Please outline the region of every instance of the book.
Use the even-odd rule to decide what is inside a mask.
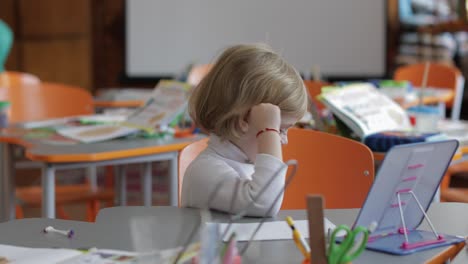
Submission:
[[[29,264],[27,263],[42,264],[58,263],[61,264],[83,264],[87,263],[100,264],[125,264],[148,263],[163,263],[172,264],[182,248],[181,247],[162,250],[158,250],[150,252],[138,252],[95,248],[84,250],[53,248],[35,248],[6,245],[0,245],[0,263]],[[193,259],[197,257],[200,249],[199,243],[193,243],[187,249],[177,263],[192,263]]]
[[[123,120],[119,122],[115,122],[107,124],[98,124],[86,126],[80,126],[66,127],[57,129],[57,133],[81,142],[89,143],[107,140],[129,135],[141,131],[145,131],[149,133],[163,132],[167,131],[173,121],[177,119],[185,110],[187,106],[187,99],[190,88],[188,84],[182,82],[167,80],[161,80],[158,84],[151,95],[143,106],[137,109]]]
[[[370,83],[358,83],[340,87],[324,87],[320,96],[321,101],[329,108],[331,112],[343,122],[358,138],[363,139],[369,135],[386,131],[409,131],[412,129],[409,116],[402,107],[387,96],[379,91]]]

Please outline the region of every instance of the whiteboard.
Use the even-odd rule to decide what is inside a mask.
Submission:
[[[381,76],[385,75],[386,31],[386,1],[380,0],[195,0],[127,0],[126,13],[126,73],[128,77],[147,77],[172,76],[179,73],[191,63],[201,64],[210,63],[228,46],[241,43],[266,42],[302,73],[309,74],[314,65],[319,65],[321,73],[325,76],[357,77],[374,76]]]

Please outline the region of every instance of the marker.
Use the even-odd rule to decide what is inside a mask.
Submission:
[[[42,230],[44,231],[42,232],[47,233],[55,233],[63,235],[69,238],[72,238],[74,234],[74,231],[72,230],[61,230],[55,229],[55,228],[51,226],[48,226]]]
[[[306,259],[310,259],[310,248],[309,246],[301,235],[299,231],[295,228],[294,223],[292,218],[288,216],[287,218],[286,216],[286,221],[291,228],[292,230],[293,235],[293,239],[296,244],[296,245],[302,253]]]

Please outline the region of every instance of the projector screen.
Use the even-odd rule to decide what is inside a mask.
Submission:
[[[228,1],[210,0],[129,0],[126,3],[126,75],[131,78],[157,78],[163,76],[174,76],[182,72],[188,65],[211,63],[228,46],[241,43],[266,42],[302,73],[308,76],[316,64],[324,77],[362,78],[384,76],[386,69],[386,0],[234,0]]]

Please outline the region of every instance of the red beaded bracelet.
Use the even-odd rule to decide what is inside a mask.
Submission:
[[[257,137],[261,134],[265,132],[272,131],[276,132],[276,133],[280,134],[279,130],[272,128],[266,128],[264,129],[263,129],[257,132],[256,137]]]

